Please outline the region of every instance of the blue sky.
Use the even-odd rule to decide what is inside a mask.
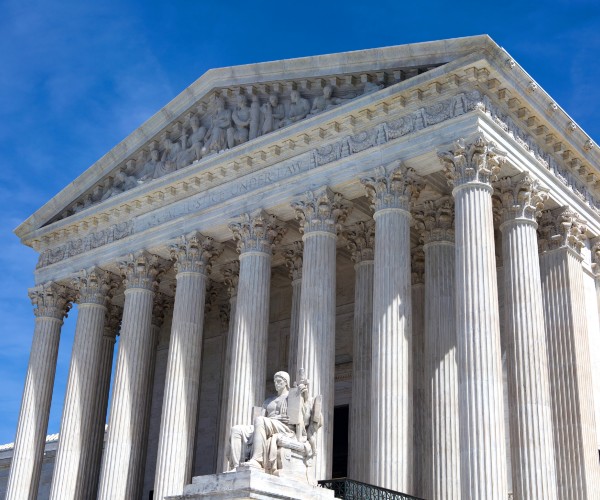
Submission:
[[[125,136],[210,68],[255,62],[488,33],[503,46],[595,141],[600,141],[600,88],[600,5],[597,1],[497,2],[447,2],[432,0],[423,3],[395,1],[295,2],[209,2],[188,0],[154,1],[105,0],[101,2],[0,0],[0,208],[0,270],[0,443],[13,441],[33,330],[33,315],[26,289],[33,285],[33,271],[37,258],[34,251],[21,245],[12,230]],[[77,311],[71,313],[63,328],[49,430],[58,433]]]

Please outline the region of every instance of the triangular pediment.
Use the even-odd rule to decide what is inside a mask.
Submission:
[[[505,51],[485,35],[464,38],[230,67],[210,70],[107,153],[18,227],[15,232],[27,245],[47,233],[59,231],[65,224],[86,229],[103,218],[107,218],[116,205],[139,196],[156,186],[165,184],[158,178],[179,176],[173,172],[202,171],[205,165],[213,165],[222,152],[227,159],[239,151],[240,157],[277,137],[293,134],[301,135],[303,124],[314,131],[322,115],[324,128],[331,125],[327,117],[356,111],[361,105],[365,111],[381,94],[380,105],[387,106],[382,99],[411,92],[435,102],[442,88],[454,88],[456,93],[475,89],[512,110],[543,143],[543,148],[564,151],[570,164],[576,160],[572,156],[593,150],[592,171],[598,171],[594,144],[530,77],[510,57]],[[581,143],[571,150],[574,141]]]
[[[15,230],[21,238],[31,232],[99,204],[113,196],[151,181],[176,169],[182,169],[209,156],[242,144],[338,106],[343,106],[355,99],[412,78],[461,57],[495,44],[486,35],[459,39],[431,42],[222,68],[210,70],[96,162],[72,183],[37,211]],[[292,103],[294,93],[298,98]]]

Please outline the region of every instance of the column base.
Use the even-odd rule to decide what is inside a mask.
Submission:
[[[263,500],[280,499],[317,500],[334,499],[333,491],[287,478],[277,477],[249,467],[241,467],[233,472],[194,477],[191,484],[184,487],[183,494],[179,496],[165,497],[169,500],[188,500],[213,498],[218,499],[254,499]]]

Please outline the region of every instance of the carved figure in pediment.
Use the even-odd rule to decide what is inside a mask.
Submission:
[[[314,476],[308,472],[313,463],[313,458],[317,452],[317,432],[322,425],[322,396],[310,398],[308,392],[309,382],[304,376],[304,370],[301,368],[298,380],[291,389],[289,373],[281,371],[274,374],[274,383],[277,395],[267,399],[261,408],[255,408],[255,417],[251,426],[237,425],[232,428],[228,456],[231,469],[238,467],[241,463],[246,466],[261,469],[271,474],[314,483]]]
[[[158,174],[155,178],[177,170],[177,162],[179,155],[183,152],[181,144],[178,142],[172,141],[168,136],[163,139],[163,152],[161,156],[161,160],[162,164],[159,168]]]
[[[227,142],[229,149],[248,141],[249,135],[249,127],[251,120],[251,111],[247,104],[246,97],[242,94],[238,94],[237,99],[237,106],[233,111],[231,116],[234,126],[229,128],[227,131]]]
[[[365,84],[362,94],[362,95],[366,95],[375,92],[384,88],[384,84],[382,83],[378,84],[373,82],[367,81]]]
[[[315,97],[310,111],[310,115],[314,115],[330,109],[335,106],[341,103],[341,99],[334,98],[332,97],[333,89],[331,85],[326,85],[323,89],[323,95]]]
[[[160,153],[157,148],[151,149],[150,157],[144,165],[141,170],[140,177],[138,181],[139,183],[151,180],[160,176],[164,168]]]
[[[113,179],[112,184],[104,193],[99,200],[104,201],[110,197],[130,189],[136,186],[136,180],[133,174],[133,168],[130,163],[129,166],[124,168],[120,168]]]
[[[205,144],[203,154],[217,153],[227,148],[227,139],[228,131],[232,126],[232,114],[231,110],[226,109],[224,100],[218,95],[215,99],[215,106],[216,108],[209,131],[205,139]]]
[[[278,94],[270,94],[268,102],[262,105],[261,109],[263,117],[262,130],[263,135],[276,130],[281,127],[282,121],[285,117],[285,108],[283,104],[279,102]]]
[[[283,127],[299,121],[303,119],[307,116],[310,111],[310,102],[306,99],[301,97],[299,91],[293,89],[290,94],[290,103],[288,107],[286,117],[283,121]]]
[[[249,136],[250,141],[251,140],[259,136],[260,128],[260,121],[261,115],[260,104],[259,99],[257,95],[253,95],[251,100],[250,111]]]
[[[193,115],[190,121],[190,124],[192,131],[188,138],[187,133],[187,129],[184,129],[180,139],[182,151],[177,155],[177,169],[182,168],[202,158],[203,154],[204,141],[207,134],[207,128],[200,125],[200,119],[198,115]]]

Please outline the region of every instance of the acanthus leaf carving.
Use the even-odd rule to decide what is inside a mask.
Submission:
[[[88,269],[83,270],[76,276],[72,279],[72,283],[77,292],[75,301],[80,304],[86,303],[90,303],[107,306],[121,282],[119,277],[110,272],[97,267],[93,267]]]
[[[560,248],[569,248],[579,254],[584,245],[587,230],[584,220],[575,212],[569,207],[564,206],[551,210],[543,210],[538,222],[538,240],[541,252],[554,250]]]
[[[291,247],[285,250],[283,253],[285,259],[286,265],[289,271],[290,278],[294,281],[302,279],[303,251],[303,242],[300,240],[292,243]]]
[[[145,251],[139,251],[141,252],[131,253],[118,263],[119,268],[124,279],[123,283],[126,289],[139,288],[155,291],[158,290],[159,278],[168,268],[166,261],[158,256]]]
[[[239,253],[255,251],[271,254],[274,248],[281,240],[286,232],[287,228],[279,222],[275,216],[262,210],[259,210],[255,212],[242,214],[237,221],[232,222],[228,225],[234,235],[234,239],[237,240],[237,248]]]
[[[66,287],[57,283],[49,282],[31,288],[28,292],[34,309],[34,313],[37,318],[46,317],[54,318],[62,321],[68,315],[68,311],[71,309],[74,292]]]
[[[417,199],[425,184],[412,168],[408,167],[401,162],[394,162],[388,165],[378,167],[373,176],[361,178],[361,182],[365,187],[368,197],[375,212],[379,210],[392,208],[404,210],[408,212],[413,204]]]
[[[357,223],[352,227],[346,228],[343,234],[348,250],[351,252],[352,260],[357,264],[364,261],[372,261],[374,258],[375,234],[375,221],[371,219],[366,221],[361,221]]]
[[[414,217],[416,229],[420,234],[422,242],[426,245],[435,242],[454,242],[454,199],[448,195],[435,200],[428,200],[421,206],[415,209]]]
[[[495,205],[495,212],[498,218],[503,222],[519,219],[523,220],[535,221],[540,215],[544,207],[544,204],[548,197],[548,189],[541,186],[540,182],[529,174],[529,172],[523,172],[512,177],[503,177],[494,183],[495,193],[494,197]]]
[[[303,199],[291,203],[292,208],[296,211],[296,219],[300,221],[300,230],[305,233],[320,231],[335,233],[341,228],[352,208],[349,202],[346,201],[341,194],[332,191],[329,187],[325,186],[316,190],[306,192]]]
[[[205,236],[195,231],[189,234],[181,236],[176,243],[170,246],[170,252],[171,258],[175,263],[176,273],[189,272],[208,274],[215,259],[219,257],[223,251],[222,245],[210,237]]]

